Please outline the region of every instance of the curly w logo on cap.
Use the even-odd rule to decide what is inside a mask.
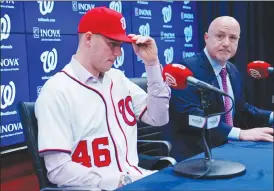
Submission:
[[[96,34],[101,34],[105,36],[106,37],[116,40],[124,42],[132,43],[134,41],[129,37],[127,36],[126,31],[126,23],[124,18],[122,14],[114,10],[104,7],[96,7],[96,8],[89,10],[81,19],[79,23],[78,29],[78,33],[83,33],[90,32]]]

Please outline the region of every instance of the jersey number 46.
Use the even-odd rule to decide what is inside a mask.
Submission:
[[[95,166],[100,167],[108,166],[111,162],[110,151],[107,149],[99,149],[99,145],[108,146],[109,144],[108,137],[101,137],[103,138],[98,138],[94,139],[91,143],[87,142],[87,140],[80,141],[75,150],[72,156],[72,160],[75,162],[80,163],[85,166],[87,167],[91,167],[92,165],[91,158],[88,153],[88,145],[86,144],[92,144],[93,157],[94,161],[93,161]]]

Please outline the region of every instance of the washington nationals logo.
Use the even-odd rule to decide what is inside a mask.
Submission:
[[[53,51],[46,51],[41,54],[40,59],[43,64],[43,68],[45,73],[48,73],[56,68],[57,64],[58,57],[57,52],[57,51],[54,47],[52,50]]]
[[[146,25],[141,25],[139,28],[139,33],[144,36],[149,36],[150,34],[150,27],[149,23],[144,24]]]
[[[42,15],[46,15],[47,13],[51,13],[53,9],[54,5],[54,1],[37,1],[39,4],[39,8],[40,12]]]
[[[117,68],[121,67],[123,65],[124,61],[124,50],[122,46],[121,50],[121,54],[122,52],[121,56],[117,57],[117,58],[114,63],[114,67]]]
[[[163,18],[164,22],[167,23],[171,21],[172,14],[172,10],[170,5],[168,5],[168,6],[163,8],[162,10]]]
[[[254,69],[249,69],[250,75],[254,78],[261,78],[262,76],[258,70]]]
[[[135,116],[135,115],[132,109],[132,98],[131,96],[127,96],[125,99],[121,99],[118,103],[118,106],[119,112],[122,116],[125,123],[130,126],[134,126],[137,122]]]
[[[166,72],[164,73],[165,77],[165,80],[166,82],[169,86],[176,87],[177,85],[176,79],[170,74]]]
[[[122,27],[125,31],[126,27],[126,22],[124,16],[123,19],[122,17],[120,21],[122,25]]]
[[[1,16],[1,32],[0,39],[1,41],[5,39],[9,39],[8,38],[10,34],[11,26],[11,21],[9,15],[5,14],[2,18]]]
[[[186,27],[184,28],[185,40],[187,43],[192,40],[193,32],[192,27],[190,24],[189,27]]]
[[[120,13],[122,13],[122,5],[121,1],[113,1],[109,4],[109,8],[114,10]]]
[[[169,47],[171,48],[167,48],[164,52],[165,60],[166,64],[168,64],[172,62],[173,61],[174,53],[173,47]]]
[[[11,81],[10,80],[9,85],[1,85],[1,109],[4,109],[9,106],[12,105],[15,99],[16,92],[15,85],[13,81]]]

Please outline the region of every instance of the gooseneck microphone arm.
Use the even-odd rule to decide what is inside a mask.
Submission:
[[[204,159],[201,158],[183,161],[174,166],[174,171],[182,175],[193,178],[197,179],[202,178],[228,178],[236,176],[243,174],[246,170],[245,166],[240,163],[229,161],[224,160],[212,159],[211,151],[209,143],[209,133],[207,127],[207,121],[205,125],[202,132],[202,137],[204,145],[204,149],[205,157]],[[204,117],[207,118],[218,115],[224,115],[231,111],[234,107],[235,103],[231,96],[227,94],[223,94],[223,92],[218,92],[230,98],[232,103],[231,107],[228,111],[224,112],[217,113],[211,114],[209,113],[210,103],[208,100],[209,89],[199,88],[201,95],[201,106],[204,112]],[[185,100],[180,100],[183,101]],[[221,127],[216,127],[219,128]]]
[[[190,85],[194,86],[199,89],[202,90],[209,90],[214,91],[221,94],[221,95],[228,96],[229,96],[228,94],[217,88],[211,85],[197,79],[191,76],[187,77],[187,83]]]
[[[201,178],[205,176],[210,172],[212,164],[211,146],[209,145],[210,143],[210,136],[208,128],[206,123],[205,127],[203,128],[202,135],[204,146],[204,148],[205,160],[207,164],[207,168],[204,173],[201,174],[197,176],[194,176],[194,178]],[[219,93],[224,95],[225,96],[229,97],[232,103],[232,104],[229,110],[224,112],[210,114],[209,111],[210,107],[210,103],[208,100],[208,90],[200,90],[201,92],[201,106],[204,112],[204,116],[205,118],[209,118],[213,116],[222,115],[224,115],[230,112],[234,107],[234,103],[235,105],[233,98],[229,95],[225,93],[217,91],[219,92]]]
[[[204,117],[209,118],[213,116],[221,115],[225,115],[230,112],[231,112],[234,107],[235,103],[232,97],[229,95],[225,93],[217,91],[218,92],[223,95],[229,97],[232,103],[232,104],[229,110],[228,111],[210,114],[209,114],[208,110],[210,107],[210,103],[206,100],[208,100],[207,98],[209,89],[204,90],[206,89],[201,90],[200,88],[201,98],[201,105],[196,105],[197,107],[201,107],[204,112]],[[207,161],[211,161],[212,160],[211,149],[209,145],[209,134],[206,126],[204,129],[203,127],[202,135],[204,146],[205,160]],[[209,162],[207,168],[203,174],[196,176],[192,176],[195,178],[201,178],[205,176],[210,172],[211,164],[210,162]],[[181,99],[183,98],[177,97],[175,95],[175,99],[182,103],[191,103],[186,100]]]
[[[224,160],[212,159],[210,148],[207,144],[208,140],[205,140],[208,138],[206,133],[208,133],[207,124],[208,123],[207,119],[211,116],[215,116],[217,114],[210,114],[210,104],[208,96],[210,90],[211,91],[217,92],[222,95],[230,97],[232,101],[232,106],[228,112],[230,112],[234,106],[234,102],[232,98],[227,94],[221,90],[211,85],[197,79],[193,77],[193,73],[188,68],[183,65],[179,64],[167,64],[163,70],[163,75],[164,79],[172,88],[180,90],[186,88],[187,85],[192,85],[199,89],[201,93],[201,106],[204,111],[204,115],[206,119],[206,127],[203,128],[203,139],[205,147],[205,159],[203,158],[185,160],[178,163],[173,167],[175,172],[188,177],[197,178],[202,178],[200,177],[209,178],[218,178],[231,177],[239,175],[244,173],[246,169],[245,166],[239,163]]]

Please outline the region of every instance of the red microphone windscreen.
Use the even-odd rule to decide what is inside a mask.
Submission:
[[[250,62],[247,66],[247,71],[250,76],[256,79],[260,79],[267,78],[269,75],[268,69],[271,65],[266,62],[262,61],[252,61],[254,62]]]
[[[164,67],[163,72],[163,78],[166,83],[171,87],[175,89],[185,89],[187,85],[187,77],[192,76],[193,76],[193,73],[187,68],[183,65],[179,64],[168,64]]]

